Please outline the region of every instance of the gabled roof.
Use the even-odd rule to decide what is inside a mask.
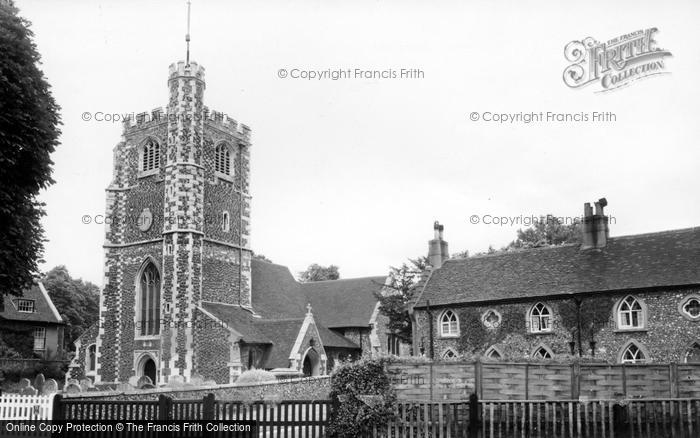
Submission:
[[[299,284],[294,278],[288,268],[284,266],[253,259],[251,263],[252,279],[252,308],[266,319],[295,318],[306,313],[306,303],[300,289]]]
[[[273,338],[268,337],[256,327],[254,323],[255,319],[253,313],[249,310],[236,305],[232,305],[220,303],[202,302],[201,305],[202,310],[212,315],[218,320],[226,324],[228,328],[241,335],[244,342],[251,343],[269,344],[273,343]]]
[[[256,321],[255,325],[258,330],[274,341],[265,362],[265,368],[285,368],[290,366],[290,354],[304,322],[304,317],[297,319],[267,320]]]
[[[361,278],[333,280],[316,282],[302,283],[301,288],[307,301],[311,303],[316,320],[322,325],[330,328],[353,327],[368,327],[377,302],[375,293],[380,291],[387,277],[366,277]]]
[[[371,277],[302,283],[296,281],[287,267],[253,259],[251,263],[252,277],[252,308],[266,319],[295,318],[306,313],[306,304],[311,303],[316,322],[329,328],[344,327],[368,327],[377,300],[373,293],[379,291],[384,283],[386,277]]]
[[[65,323],[55,307],[42,283],[39,282],[29,289],[24,290],[22,296],[6,295],[3,297],[4,303],[4,308],[0,313],[0,317],[8,320],[19,321],[54,323]],[[34,312],[30,313],[17,311],[17,301],[23,299],[34,301]]]
[[[700,227],[686,229],[610,238],[605,248],[583,250],[577,245],[566,245],[488,255],[446,261],[441,268],[434,270],[427,281],[415,307],[425,307],[427,299],[431,305],[441,305],[572,294],[591,293],[692,285],[700,285]]]

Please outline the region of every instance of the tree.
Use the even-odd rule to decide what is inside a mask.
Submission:
[[[576,222],[569,224],[565,224],[558,218],[552,215],[548,215],[524,230],[520,228],[517,232],[517,239],[513,241],[505,248],[506,250],[547,246],[558,245],[569,243],[580,243],[581,235],[581,230],[580,223]]]
[[[39,275],[38,265],[43,251],[43,231],[40,220],[44,214],[44,205],[36,200],[38,193],[53,183],[51,178],[52,166],[50,155],[58,144],[60,119],[58,114],[59,109],[50,92],[50,87],[38,66],[40,61],[29,22],[17,15],[17,10],[11,2],[1,1],[0,6],[0,52],[2,56],[0,67],[0,289],[3,294],[21,295],[23,289],[29,288]]]
[[[305,271],[299,273],[299,281],[306,283],[313,281],[336,280],[340,278],[340,272],[338,267],[334,265],[326,266],[322,266],[316,263],[312,263]]]
[[[252,257],[253,259],[263,261],[269,263],[273,263],[272,260],[271,260],[262,254],[257,254],[254,252],[252,252]]]
[[[395,335],[405,342],[410,342],[412,338],[412,325],[409,313],[409,307],[413,303],[415,292],[415,286],[421,278],[421,274],[427,269],[428,263],[428,258],[424,256],[413,259],[409,259],[409,263],[404,263],[399,267],[391,267],[389,274],[389,281],[384,290],[375,294],[380,304],[379,310],[388,318],[387,329]]]
[[[65,266],[57,266],[45,274],[42,281],[51,299],[59,312],[69,325],[66,331],[66,339],[70,349],[73,343],[83,332],[97,321],[99,317],[99,288],[92,283],[72,278]]]

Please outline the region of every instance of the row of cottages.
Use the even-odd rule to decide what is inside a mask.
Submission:
[[[385,277],[375,277],[304,284],[297,283],[287,268],[255,259],[251,245],[250,162],[253,148],[250,128],[216,111],[209,111],[205,104],[205,68],[194,62],[171,64],[167,78],[169,96],[167,110],[159,108],[124,122],[122,140],[115,146],[112,179],[107,189],[107,213],[111,219],[105,228],[105,277],[100,296],[99,324],[78,338],[76,355],[70,367],[70,378],[90,377],[98,385],[147,382],[158,385],[174,380],[192,381],[196,377],[227,384],[248,368],[265,369],[281,374],[321,375],[328,373],[339,359],[377,352],[387,337],[379,333],[387,325],[378,321],[376,291],[381,290]]]
[[[679,362],[700,362],[700,227],[610,238],[607,218],[603,210],[607,202],[603,198],[593,207],[585,203],[581,244],[568,244],[450,260],[440,227],[430,245],[430,257],[433,268],[426,280],[418,286],[418,296],[412,309],[414,332],[414,351],[439,360],[474,355],[493,360],[545,360],[575,356],[601,359],[612,363]]]
[[[38,282],[30,288],[23,290],[22,296],[4,295],[0,315],[0,331],[4,341],[12,346],[25,348],[14,348],[27,357],[38,357],[46,359],[62,358],[64,351],[64,336],[65,322],[51,300],[42,282]]]

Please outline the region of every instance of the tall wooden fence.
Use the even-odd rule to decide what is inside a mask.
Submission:
[[[619,364],[615,365],[601,364],[580,364],[484,362],[437,362],[421,364],[393,364],[389,366],[392,381],[400,400],[466,400],[472,392],[477,394],[481,400],[561,400],[637,398],[700,398],[700,364]]]

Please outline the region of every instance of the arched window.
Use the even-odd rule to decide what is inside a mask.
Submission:
[[[158,335],[160,327],[160,275],[155,265],[149,262],[142,272],[139,281],[139,307],[137,315],[139,315],[138,328],[139,326],[141,336]]]
[[[442,358],[447,360],[456,358],[457,356],[457,354],[450,348],[449,348],[443,353]]]
[[[487,358],[495,360],[500,360],[504,357],[503,356],[498,349],[492,346],[493,347],[488,348],[485,353],[484,356]]]
[[[552,359],[553,357],[553,353],[548,348],[543,345],[539,345],[533,352],[532,355],[531,355],[533,359]]]
[[[149,138],[144,144],[142,148],[142,157],[141,155],[142,162],[141,171],[148,171],[156,169],[160,167],[160,147],[158,143],[154,140]]]
[[[644,327],[644,310],[639,300],[632,296],[628,296],[620,302],[618,309],[618,329],[635,329]]]
[[[97,345],[93,344],[87,347],[86,354],[86,372],[89,373],[96,371],[96,346]]]
[[[692,346],[687,350],[685,355],[684,362],[689,363],[700,364],[700,345],[698,342],[694,342]]]
[[[552,317],[550,309],[541,302],[534,305],[530,310],[528,319],[530,327],[529,328],[532,333],[548,332],[552,330],[551,321]]]
[[[227,144],[221,143],[216,147],[215,156],[215,171],[221,173],[225,175],[230,175],[231,167],[230,150]]]
[[[646,361],[647,357],[643,350],[639,346],[633,342],[630,342],[623,350],[620,359],[620,363],[629,363],[633,364],[638,363],[642,363]]]
[[[230,220],[228,211],[224,211],[222,214],[222,229],[225,233],[230,231]]]
[[[441,336],[446,337],[454,337],[458,336],[459,332],[459,322],[456,314],[452,310],[447,310],[441,315],[440,320],[440,332]]]

